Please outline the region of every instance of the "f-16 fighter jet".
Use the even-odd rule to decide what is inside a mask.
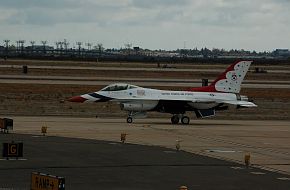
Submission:
[[[215,81],[213,81],[210,85],[197,88],[190,88],[184,91],[179,91],[163,90],[140,87],[135,85],[120,83],[111,84],[98,91],[70,98],[69,101],[85,103],[90,102],[102,102],[111,101],[118,102],[122,110],[128,111],[127,123],[132,123],[134,118],[136,118],[140,115],[146,115],[146,112],[154,111],[164,113],[168,113],[172,114],[171,121],[172,124],[177,124],[180,122],[183,124],[189,124],[190,118],[185,114],[188,112],[194,112],[198,118],[202,118],[212,116],[214,116],[217,110],[225,110],[232,106],[240,108],[258,107],[252,102],[250,102],[247,96],[243,96],[239,94],[241,88],[241,84],[250,66],[251,61],[240,61],[229,66]]]

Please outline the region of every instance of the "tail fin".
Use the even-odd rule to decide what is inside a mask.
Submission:
[[[189,88],[188,91],[212,92],[222,92],[235,93],[239,93],[241,88],[241,84],[249,68],[252,61],[240,61],[233,64],[227,68],[225,72],[224,72],[214,81],[208,86],[195,88]]]

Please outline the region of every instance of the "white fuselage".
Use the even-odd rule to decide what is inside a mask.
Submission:
[[[142,102],[147,104],[148,106],[153,107],[157,105],[160,100],[181,101],[186,101],[191,106],[197,109],[208,109],[217,106],[221,102],[226,100],[229,101],[233,101],[237,100],[236,94],[230,93],[205,92],[201,92],[179,91],[175,91],[161,90],[145,88],[138,87],[136,88],[118,91],[99,91],[95,93],[107,97],[112,98],[112,101],[117,101],[122,103],[127,102]]]

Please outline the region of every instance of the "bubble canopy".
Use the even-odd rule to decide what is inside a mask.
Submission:
[[[107,86],[100,90],[103,91],[120,91],[129,89],[138,88],[138,86],[128,84],[122,83],[114,83],[116,84],[112,84]]]

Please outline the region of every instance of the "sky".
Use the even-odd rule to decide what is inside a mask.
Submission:
[[[37,44],[46,39],[50,45],[54,45],[56,41],[67,39],[70,43],[69,47],[76,47],[76,42],[80,41],[84,43],[91,42],[95,45],[101,42],[105,48],[121,48],[128,44],[143,48],[172,50],[184,48],[192,49],[197,48],[222,48],[227,50],[234,49],[240,49],[260,51],[271,51],[277,48],[290,49],[290,0],[0,0],[0,44],[4,45],[3,40],[8,38],[13,44],[17,40],[26,40],[26,45],[33,40]]]

